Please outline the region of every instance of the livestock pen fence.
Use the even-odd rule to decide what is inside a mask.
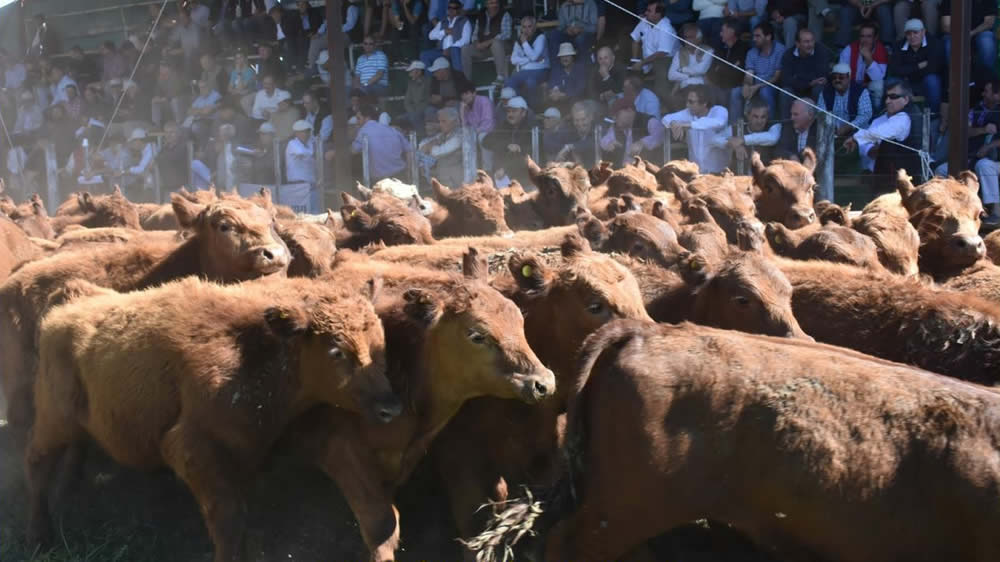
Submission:
[[[31,149],[43,152],[44,173],[27,169],[25,164],[30,158],[22,153],[8,155],[8,187],[13,197],[25,197],[34,191],[43,196],[48,210],[53,211],[68,194],[79,189],[109,192],[118,184],[131,200],[149,202],[164,202],[179,185],[167,185],[163,180],[160,158],[156,158],[145,174],[133,175],[119,162],[118,169],[104,170],[101,182],[83,181],[84,174],[72,173],[58,162],[53,141],[41,140]],[[289,181],[285,159],[285,141],[276,139],[267,157],[274,160],[265,167],[273,169],[273,177],[251,176],[251,159],[262,158],[252,148],[230,141],[218,143],[214,161],[199,160],[193,141],[186,142],[187,158],[183,175],[186,187],[196,189],[214,185],[222,189],[237,188],[242,185],[268,185],[280,192],[284,185],[301,182]],[[819,114],[816,151],[818,163],[815,174],[819,188],[817,196],[830,201],[863,203],[867,193],[857,191],[858,183],[863,183],[861,174],[841,173],[835,176],[836,144],[836,124],[830,115]],[[336,191],[353,191],[355,185],[330,185],[331,171],[325,157],[324,142],[313,142],[313,178],[309,202],[294,199],[289,205],[305,212],[315,213],[337,205]],[[493,170],[491,154],[483,148],[479,134],[466,126],[460,130],[462,157],[462,176],[465,182],[474,182],[478,168]],[[429,193],[430,187],[417,154],[417,135],[412,131],[406,136],[413,149],[406,157],[406,167],[399,179],[415,185],[423,193]],[[353,179],[369,187],[377,180],[372,163],[378,147],[370,143],[366,135],[360,137],[361,150],[356,159]],[[668,129],[662,144],[653,159],[647,151],[644,156],[656,164],[688,156],[688,143],[672,140]],[[543,164],[543,129],[536,126],[531,129],[531,158]],[[932,113],[923,109],[921,150],[931,152]],[[595,124],[593,134],[595,160],[605,159],[607,155],[600,145],[600,139],[608,129]],[[732,158],[731,169],[738,175],[750,174],[749,160]],[[91,149],[84,141],[81,146],[85,172],[90,172]],[[152,135],[157,155],[162,150],[164,139],[163,134]],[[736,135],[744,135],[747,124],[741,120],[732,126]],[[704,142],[696,136],[711,134],[707,131],[691,130],[692,142]],[[837,184],[846,191],[841,194],[836,193]],[[867,176],[873,183],[882,178]]]

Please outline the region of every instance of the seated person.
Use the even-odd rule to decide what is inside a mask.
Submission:
[[[850,80],[850,66],[839,62],[831,71],[831,79],[819,96],[818,105],[843,120],[835,123],[837,137],[852,134],[857,130],[866,128],[872,119],[872,105],[869,93],[860,83]]]
[[[815,103],[811,98],[803,98],[803,100],[797,100],[793,102],[790,112],[790,119],[791,123],[787,126],[782,127],[781,135],[775,150],[775,158],[797,161],[801,161],[801,154],[806,147],[817,150],[817,134],[818,122],[816,118],[816,110],[810,105]]]
[[[597,104],[592,101],[574,102],[571,113],[573,127],[568,141],[556,155],[555,160],[560,161],[574,161],[589,169],[597,164],[597,160],[595,137],[595,124],[597,109]]]
[[[927,107],[934,113],[939,113],[942,97],[942,80],[946,73],[944,49],[939,40],[927,35],[922,21],[918,19],[907,20],[904,29],[906,38],[897,47],[890,57],[887,75],[896,78],[906,80],[915,94],[925,96]]]
[[[597,64],[592,73],[588,87],[588,95],[604,103],[610,103],[623,92],[625,76],[625,67],[616,64],[614,52],[610,47],[601,47],[596,53]]]
[[[527,169],[526,157],[532,153],[532,129],[535,125],[534,119],[528,117],[528,107],[526,102],[521,96],[515,96],[507,102],[505,112],[506,123],[498,123],[494,131],[484,138],[483,146],[494,153],[494,178],[498,188],[509,184],[510,180],[515,179],[526,186],[531,185]]]
[[[844,142],[843,147],[850,152],[857,148],[864,168],[882,176],[888,176],[894,179],[897,171],[901,168],[906,170],[916,183],[923,183],[922,166],[916,148],[920,146],[922,132],[919,124],[921,120],[911,107],[912,91],[907,83],[892,78],[886,85],[885,113],[875,118],[867,129],[858,131]],[[884,192],[894,185],[893,181],[879,181],[885,185],[880,191]],[[895,142],[883,142],[884,138]]]
[[[438,111],[438,119],[440,132],[423,140],[418,147],[418,158],[424,178],[428,181],[433,177],[445,186],[456,187],[464,184],[464,166],[462,134],[462,129],[459,125],[459,113],[453,108],[448,107]]]
[[[463,70],[461,48],[470,43],[472,31],[472,27],[467,17],[462,14],[462,3],[455,0],[449,0],[447,7],[447,17],[437,22],[427,37],[436,42],[435,47],[421,52],[420,59],[426,66],[430,66],[438,57],[445,57],[450,61],[451,67],[459,71]]]
[[[762,98],[754,98],[748,106],[746,127],[743,135],[728,136],[725,132],[717,138],[717,146],[728,146],[738,161],[749,159],[750,152],[755,151],[760,155],[762,161],[768,165],[773,158],[773,148],[778,142],[783,128],[781,123],[771,121],[769,105]]]
[[[648,115],[638,114],[633,107],[627,105],[617,110],[615,117],[615,122],[601,138],[600,143],[603,158],[611,161],[617,166],[623,166],[633,162],[636,155],[648,159],[659,159],[663,153],[657,154],[657,150],[662,146],[666,130],[657,118]]]
[[[583,96],[586,84],[586,70],[583,64],[577,62],[576,57],[577,52],[571,43],[564,43],[559,47],[558,58],[560,64],[552,69],[547,84],[546,97],[551,104],[567,105]]]

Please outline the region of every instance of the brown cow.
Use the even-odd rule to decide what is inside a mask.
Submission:
[[[684,213],[689,222],[678,230],[678,243],[688,251],[702,255],[709,264],[718,264],[727,256],[730,250],[726,234],[715,221],[705,201],[699,197],[693,197],[685,202],[685,208]]]
[[[41,197],[36,193],[23,205],[18,207],[10,216],[30,237],[49,240],[53,239],[55,235],[51,219],[48,215]]]
[[[10,424],[22,427],[30,422],[31,391],[37,347],[37,328],[46,311],[45,304],[49,294],[70,279],[80,278],[121,292],[142,289],[190,275],[221,282],[235,282],[272,274],[284,274],[289,264],[289,251],[275,231],[276,224],[270,212],[243,200],[218,201],[206,206],[195,204],[178,195],[172,195],[174,210],[182,226],[193,231],[184,242],[151,239],[137,243],[113,244],[59,253],[23,266],[0,287],[0,301],[4,309],[0,317],[0,374],[10,410]]]
[[[337,251],[335,234],[324,225],[296,220],[278,222],[277,233],[288,248],[290,256],[290,261],[287,272],[288,277],[319,277],[329,273],[331,265]]]
[[[106,243],[121,243],[136,240],[161,240],[166,241],[175,240],[179,241],[183,240],[187,233],[174,231],[144,231],[119,227],[102,227],[98,228],[84,228],[67,230],[55,239],[59,252],[76,247],[81,244]]]
[[[61,234],[69,225],[78,225],[89,228],[102,227],[122,227],[136,229],[141,229],[138,212],[134,204],[127,200],[117,187],[111,195],[93,195],[85,191],[77,194],[75,204],[65,208],[77,211],[60,213],[51,219],[53,228],[56,234]]]
[[[580,232],[590,243],[593,248],[606,253],[616,252],[651,261],[665,267],[672,267],[684,250],[678,242],[677,235],[673,228],[667,222],[648,214],[632,211],[617,216],[604,223],[592,215],[585,208],[578,208],[577,213],[577,222]]]
[[[342,191],[343,204],[340,211],[343,222],[343,229],[337,231],[337,247],[355,250],[371,244],[399,245],[404,244],[434,244],[430,221],[406,203],[391,195],[375,192],[368,201],[361,201]]]
[[[851,226],[857,231],[870,237],[876,245],[879,259],[885,268],[893,273],[906,276],[919,274],[918,260],[920,245],[920,239],[916,230],[909,220],[909,214],[903,206],[898,193],[893,193],[880,196],[866,205],[859,216],[853,220]]]
[[[769,165],[765,166],[756,151],[751,158],[753,183],[759,193],[756,199],[758,217],[765,222],[779,222],[791,229],[800,228],[816,221],[816,215],[813,206],[816,183],[813,174],[816,164],[816,155],[808,146],[803,152],[802,163],[789,160],[775,160]]]
[[[823,262],[806,262],[778,259],[779,266],[793,287],[792,308],[801,327],[818,341],[850,348],[887,359],[912,364],[942,374],[986,384],[997,384],[1000,379],[1000,306],[970,294],[928,287],[915,278],[904,278],[870,271],[846,265]]]
[[[852,220],[849,215],[853,203],[849,203],[845,206],[841,206],[826,200],[822,200],[815,203],[814,210],[817,216],[820,225],[832,224],[836,224],[847,227],[852,227]]]
[[[727,522],[785,560],[837,560],[846,562],[963,560],[984,562],[1000,559],[1000,456],[999,393],[974,385],[829,346],[687,325],[667,326],[632,320],[617,320],[596,331],[581,348],[581,383],[574,389],[568,415],[566,451],[572,470],[553,495],[567,501],[546,506],[553,518],[564,517],[547,537],[545,560],[581,562],[618,559],[650,537],[698,518]],[[888,533],[906,540],[887,540]]]
[[[691,181],[687,188],[682,188],[677,191],[680,204],[680,215],[685,222],[699,220],[703,213],[702,206],[706,206],[714,221],[726,234],[727,240],[730,244],[739,245],[748,232],[763,231],[763,226],[757,216],[756,205],[754,201],[754,187],[739,176],[728,174],[721,176],[700,176]]]
[[[558,390],[554,396],[532,407],[505,400],[478,398],[467,403],[436,440],[431,454],[448,491],[460,536],[469,537],[476,531],[475,511],[488,497],[503,502],[507,486],[520,482],[541,483],[554,473],[559,440],[559,418],[565,407],[565,390],[575,384],[574,354],[586,336],[604,323],[614,318],[648,319],[636,281],[627,270],[607,256],[591,252],[583,238],[574,234],[568,236],[562,247],[563,262],[551,268],[530,253],[512,255],[508,263],[509,273],[494,280],[493,285],[516,302],[524,313],[527,340],[544,364],[554,371]]]
[[[776,254],[798,260],[820,260],[853,265],[881,272],[885,270],[879,259],[877,248],[871,238],[853,229],[833,223],[820,227],[818,223],[798,230],[789,230],[783,224],[771,222],[766,225],[765,233],[770,246]]]
[[[243,541],[246,523],[245,497],[257,467],[290,421],[317,405],[329,404],[387,424],[403,410],[385,375],[385,337],[369,298],[358,298],[358,289],[303,279],[225,287],[192,278],[130,294],[100,294],[53,309],[41,325],[35,423],[25,460],[30,493],[29,542],[34,543],[50,538],[49,487],[64,450],[91,436],[119,463],[140,468],[168,466],[187,484],[199,505],[214,544],[216,562],[244,560]]]
[[[896,185],[903,205],[909,213],[911,222],[917,229],[921,242],[919,263],[921,272],[928,273],[939,279],[948,277],[985,257],[985,248],[979,232],[983,207],[977,195],[978,182],[973,174],[964,171],[958,178],[935,178],[919,186],[914,186],[909,176],[901,169],[898,174]]]
[[[552,163],[541,169],[529,156],[527,159],[529,175],[537,190],[526,194],[519,184],[504,193],[507,223],[512,230],[535,230],[547,227],[573,224],[575,209],[579,206],[587,207],[588,193],[591,187],[588,171],[578,164],[564,163]]]
[[[368,544],[379,544],[373,549],[375,561],[391,560],[399,538],[398,521],[390,501],[396,487],[405,481],[434,439],[467,400],[484,396],[536,403],[551,396],[556,390],[555,376],[540,363],[525,339],[524,320],[516,305],[486,284],[486,263],[470,248],[463,261],[464,276],[397,266],[387,270],[373,260],[358,258],[341,261],[333,275],[335,279],[364,279],[376,274],[384,279],[385,289],[376,306],[386,330],[388,377],[408,408],[396,421],[383,426],[359,426],[352,432],[330,431],[330,423],[321,418],[344,418],[329,408],[302,428],[305,448],[335,480],[354,479],[358,486],[384,493],[383,501],[362,505],[364,514],[352,503]],[[357,462],[375,455],[379,467],[345,475],[345,462]]]
[[[431,182],[437,204],[428,218],[431,223],[433,236],[437,239],[459,236],[483,236],[501,234],[509,232],[505,218],[503,197],[495,188],[489,175],[480,170],[476,181],[454,190],[440,184],[435,178]]]
[[[802,329],[793,313],[792,288],[788,280],[771,260],[753,252],[732,251],[721,263],[713,264],[698,254],[682,255],[678,265],[682,281],[669,284],[664,283],[644,292],[647,296],[646,307],[651,317],[658,322],[678,323],[684,320],[720,328],[781,337],[811,339]],[[649,276],[640,276],[640,282],[647,280]]]
[[[1000,265],[1000,230],[995,230],[983,238],[986,250],[987,258],[995,264]]]
[[[15,268],[23,262],[34,260],[40,256],[41,252],[38,247],[34,245],[24,231],[11,220],[5,216],[0,216],[0,286],[4,282]]]

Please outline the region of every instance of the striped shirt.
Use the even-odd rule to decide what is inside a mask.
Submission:
[[[356,62],[355,73],[360,79],[362,85],[367,85],[369,81],[381,70],[383,74],[377,83],[382,86],[388,86],[388,60],[386,55],[381,51],[376,51],[370,55],[362,54]]]
[[[769,56],[762,55],[759,49],[755,47],[749,50],[746,58],[745,69],[757,76],[772,82],[776,72],[780,70],[781,62],[782,57],[785,51],[785,46],[776,41],[772,43],[772,49]]]

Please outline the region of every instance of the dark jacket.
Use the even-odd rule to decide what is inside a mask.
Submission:
[[[797,56],[797,48],[791,48],[786,50],[782,57],[781,66],[781,85],[799,95],[811,95],[810,82],[815,79],[828,76],[829,70],[829,60],[825,50],[818,46],[810,56]]]
[[[623,92],[623,87],[625,76],[625,69],[622,65],[616,64],[611,67],[608,78],[604,79],[601,75],[596,64],[594,64],[588,87],[588,96],[596,98],[602,93],[609,90],[617,94]]]
[[[887,175],[894,179],[899,169],[905,169],[914,180],[914,186],[924,182],[921,162],[917,152],[893,143],[881,142],[878,146],[878,152],[875,159],[874,173]],[[909,136],[901,143],[907,147],[918,149],[921,147],[923,134],[923,119],[917,107],[911,103],[903,110],[909,115],[911,123]]]
[[[939,41],[931,37],[926,37],[927,44],[919,49],[915,50],[908,47],[904,51],[903,46],[907,44],[905,40],[899,44],[891,56],[887,71],[887,76],[907,79],[911,84],[918,83],[926,76],[930,74],[942,75],[945,70],[945,58],[943,46]],[[928,62],[924,68],[919,68],[920,62]]]
[[[785,123],[782,127],[781,135],[778,142],[774,148],[774,158],[779,159],[787,159],[791,157],[802,158],[798,149],[798,134],[791,123]],[[816,150],[817,146],[817,137],[818,119],[813,122],[808,131],[807,136],[806,146]]]
[[[483,146],[494,152],[494,168],[504,168],[509,177],[523,181],[527,179],[527,166],[525,157],[532,154],[532,139],[531,130],[537,123],[529,114],[515,127],[511,126],[506,120],[499,122],[494,130],[483,139]],[[520,146],[520,152],[509,152],[508,147],[511,143]]]
[[[848,99],[848,114],[851,120],[857,118],[859,101],[861,95],[865,90],[864,86],[852,80],[849,84]],[[832,83],[828,82],[822,92],[822,97],[824,109],[833,112],[834,100],[837,95],[833,87]]]
[[[784,17],[799,15],[806,15],[808,10],[808,5],[806,0],[770,0],[767,5],[766,9],[767,17],[770,18],[770,15],[776,10]],[[793,49],[795,46],[788,46],[789,49]]]
[[[744,74],[738,69],[722,63],[712,64],[706,76],[712,84],[719,87],[729,89],[740,87],[744,80]],[[739,40],[731,47],[723,46],[715,51],[716,55],[721,57],[740,68],[744,68],[747,53],[750,47],[745,41]]]

